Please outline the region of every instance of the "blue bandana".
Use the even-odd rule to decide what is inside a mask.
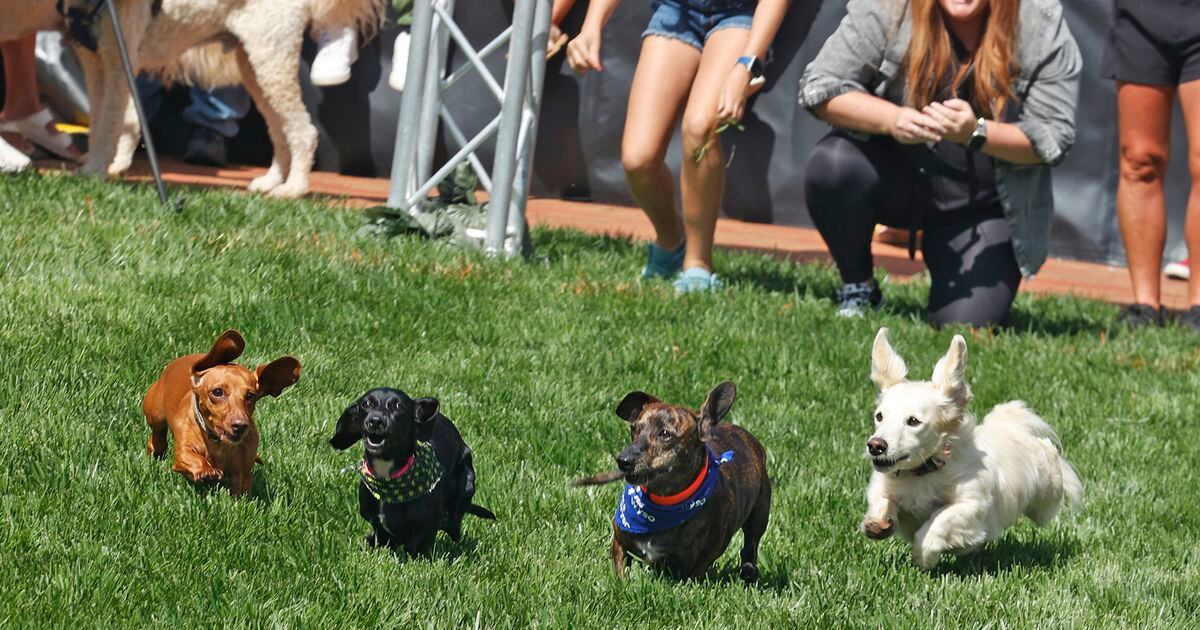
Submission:
[[[665,505],[652,501],[649,493],[644,487],[626,484],[614,515],[614,521],[618,528],[624,531],[636,534],[653,533],[677,527],[691,518],[701,510],[720,481],[719,465],[733,460],[734,455],[733,451],[724,452],[719,458],[714,458],[712,451],[707,451],[708,461],[704,479],[691,495],[670,505]]]

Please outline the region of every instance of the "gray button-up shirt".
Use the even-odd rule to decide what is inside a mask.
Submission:
[[[1075,114],[1082,57],[1066,23],[1058,0],[1021,0],[1015,49],[1019,73],[1013,85],[1017,115],[1013,123],[1025,133],[1043,164],[1023,165],[996,160],[997,186],[1004,212],[1012,228],[1014,253],[1023,274],[1031,278],[1046,260],[1053,201],[1049,167],[1061,161],[1075,141]],[[897,104],[905,104],[906,83],[903,65],[911,35],[910,11],[906,0],[849,0],[846,17],[806,69],[799,86],[799,104],[810,109],[849,91],[866,91]]]

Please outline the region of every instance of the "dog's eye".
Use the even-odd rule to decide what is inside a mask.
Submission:
[[[252,402],[257,399],[257,395],[253,392],[247,392],[244,398],[246,402]]]
[[[210,391],[210,395],[216,398],[225,398],[225,393],[222,388],[215,388]]]
[[[659,439],[664,441],[672,439],[674,437],[672,433],[666,430],[660,430],[658,434]]]
[[[906,420],[906,424],[911,427],[915,427],[920,425],[922,423],[915,417],[911,416]]]
[[[878,411],[875,415],[875,422],[878,423],[882,421],[883,417],[882,413]]]
[[[365,408],[369,409],[374,407],[375,405],[374,400],[370,399],[367,399],[362,402],[362,406]]]
[[[395,399],[391,399],[385,403],[385,407],[389,410],[393,411],[397,410],[399,406],[399,402]]]

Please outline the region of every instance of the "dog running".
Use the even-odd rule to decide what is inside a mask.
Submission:
[[[215,342],[207,354],[191,354],[171,361],[143,397],[143,412],[151,432],[146,451],[157,459],[166,456],[168,428],[173,436],[175,448],[173,469],[195,483],[227,482],[231,494],[237,496],[249,492],[252,486],[252,468],[258,458],[259,434],[253,415],[257,401],[264,396],[277,397],[300,378],[301,365],[298,360],[287,355],[252,370],[233,363],[243,352],[245,344],[242,334],[232,329],[224,332]]]
[[[739,528],[744,532],[740,574],[746,584],[758,581],[758,549],[769,520],[771,484],[766,471],[765,449],[746,429],[723,422],[733,404],[737,390],[732,382],[718,384],[708,395],[699,412],[666,403],[639,390],[629,394],[617,405],[616,414],[631,425],[631,442],[616,458],[619,470],[575,481],[575,486],[596,485],[626,479],[613,520],[612,560],[616,576],[623,577],[628,555],[633,556],[677,579],[700,579],[725,550]]]
[[[345,450],[361,439],[364,443],[365,457],[359,466],[360,482],[358,491],[361,516],[373,526],[365,541],[371,547],[402,548],[411,555],[429,553],[439,530],[446,532],[455,543],[461,540],[463,515],[470,514],[489,520],[497,518],[492,512],[471,502],[477,489],[472,453],[451,421],[439,412],[439,402],[433,398],[412,399],[403,391],[387,388],[376,388],[367,392],[344,410],[329,444],[337,450]]]
[[[865,446],[874,469],[866,492],[868,508],[860,529],[869,538],[882,539],[896,533],[911,543],[914,563],[927,571],[938,565],[943,553],[966,554],[999,537],[1024,514],[1041,527],[1053,520],[1066,499],[1071,505],[1080,503],[1084,489],[1074,468],[1061,456],[1058,437],[1050,426],[1019,400],[997,405],[978,426],[967,408],[973,396],[965,379],[967,347],[963,336],[954,336],[947,354],[936,363],[931,381],[909,382],[905,363],[889,344],[887,328],[880,328],[873,345],[871,376],[879,391],[874,417],[875,429]]]

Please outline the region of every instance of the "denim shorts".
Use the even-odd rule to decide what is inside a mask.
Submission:
[[[653,35],[681,41],[701,50],[710,35],[719,30],[730,28],[750,29],[756,4],[756,0],[655,0],[652,16],[646,29],[642,34],[643,38]]]

